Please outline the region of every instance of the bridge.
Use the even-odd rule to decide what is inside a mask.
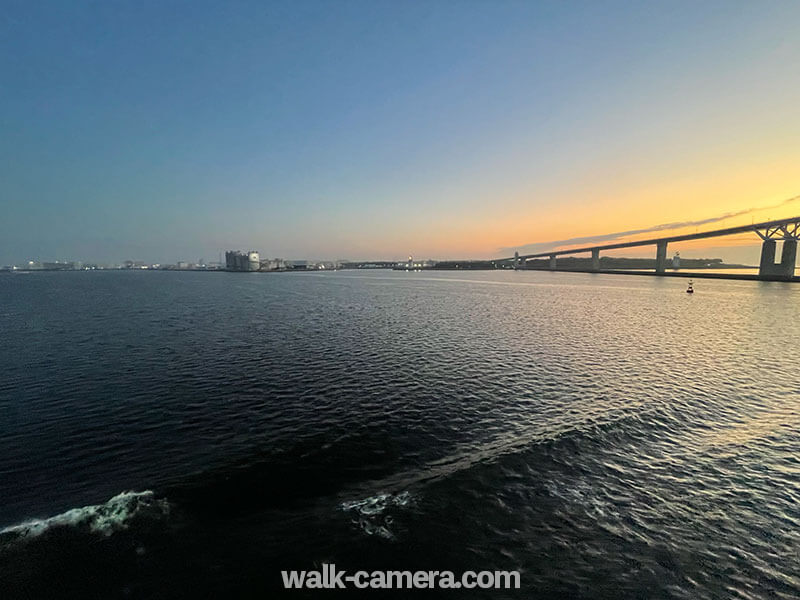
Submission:
[[[586,270],[590,272],[621,272],[617,270],[601,269],[600,252],[604,251],[645,246],[655,246],[655,275],[667,275],[667,248],[670,243],[674,243],[746,233],[754,233],[762,242],[761,255],[758,276],[745,276],[741,278],[784,281],[795,280],[794,275],[797,253],[798,238],[800,240],[800,217],[795,217],[691,234],[601,245],[596,245],[570,249],[523,255],[516,253],[514,257],[503,259],[512,263],[515,268],[525,268],[525,260],[536,258],[549,258],[549,270],[555,271],[568,269],[558,269],[558,256],[591,253],[591,268]],[[779,258],[777,257],[778,242],[783,242]]]

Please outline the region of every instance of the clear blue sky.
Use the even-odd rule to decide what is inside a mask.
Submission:
[[[178,261],[216,258],[225,248],[258,248],[263,255],[293,258],[398,258],[409,253],[436,257],[485,255],[503,247],[680,221],[774,201],[800,191],[781,165],[798,155],[800,100],[800,2],[346,2],[4,2],[0,17],[0,264],[39,259]],[[729,198],[711,183],[756,163],[760,170],[738,187],[743,195]],[[708,198],[708,207],[676,205],[671,213],[665,189],[682,180],[687,197]],[[613,198],[626,198],[640,209],[622,210]],[[575,229],[577,210],[590,217]]]

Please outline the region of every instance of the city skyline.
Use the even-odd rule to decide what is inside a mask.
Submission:
[[[3,218],[0,227],[0,264],[53,260],[170,262],[217,256],[228,249],[258,248],[266,257],[395,260],[411,255],[436,259],[485,259],[506,256],[513,249],[621,233],[632,239],[646,230],[675,234],[800,214],[799,144],[800,43],[794,34],[800,8],[796,3],[675,2],[654,6],[631,3],[485,3],[390,5],[356,3],[115,5],[11,4],[0,26],[0,64],[9,92],[0,98],[4,135],[0,141]],[[687,256],[757,264],[759,238],[744,236],[724,243],[706,241],[674,248]]]

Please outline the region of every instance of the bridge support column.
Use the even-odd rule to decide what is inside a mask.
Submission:
[[[600,249],[592,249],[592,256],[591,269],[596,272],[600,270],[600,255],[599,257]]]
[[[795,238],[790,240],[785,240],[783,246],[781,265],[785,271],[788,278],[792,278],[794,275],[797,256],[797,250],[798,242]]]
[[[656,273],[664,273],[666,269],[667,247],[667,241],[661,241],[657,242],[656,263]]]
[[[557,260],[556,255],[550,255],[549,264],[549,269],[554,271],[557,267]]]
[[[776,250],[776,241],[771,239],[763,240],[760,260],[759,277],[764,277],[770,275],[774,267]]]
[[[776,253],[776,240],[772,239],[763,240],[759,272],[759,278],[766,279],[783,279],[787,280],[792,278],[794,274],[797,251],[797,240],[792,239],[784,240],[781,256],[781,262],[775,263]]]

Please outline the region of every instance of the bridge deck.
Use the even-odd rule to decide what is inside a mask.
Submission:
[[[796,276],[788,279],[778,277],[772,278],[760,276],[756,274],[732,273],[712,272],[714,273],[705,273],[701,271],[667,271],[662,273],[658,273],[653,270],[649,271],[620,269],[594,271],[589,269],[569,269],[561,268],[551,269],[538,267],[536,268],[525,267],[522,271],[531,271],[557,273],[585,273],[597,275],[630,275],[675,277],[697,279],[717,279],[759,281],[769,280],[800,283],[800,277]]]
[[[595,245],[566,250],[551,251],[524,255],[520,255],[519,259],[537,258],[590,252],[594,250],[608,250],[653,245],[661,243],[670,243],[730,235],[747,232],[756,232],[760,229],[766,229],[783,226],[800,222],[800,217],[769,221],[699,233],[642,240],[602,245]],[[515,260],[513,257],[500,260]]]

